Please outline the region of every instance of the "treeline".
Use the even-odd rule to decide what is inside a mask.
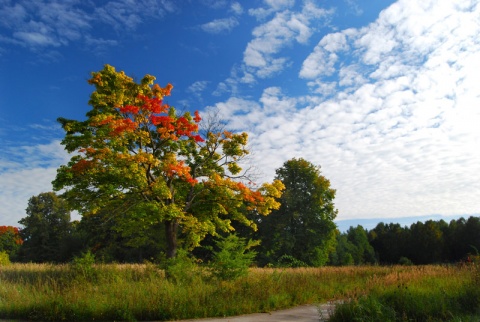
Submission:
[[[362,226],[351,227],[346,233],[338,234],[336,252],[332,254],[331,261],[332,265],[371,264],[375,263],[386,264],[423,264],[459,262],[472,260],[473,256],[478,256],[480,248],[480,217],[473,217],[451,220],[449,224],[443,220],[435,221],[417,222],[408,227],[393,223],[388,224],[380,223],[370,231],[364,230]]]
[[[286,251],[281,255],[273,256],[273,250],[262,246],[271,244],[273,240],[268,237],[275,230],[264,226],[255,235],[264,237],[259,246],[255,247],[255,263],[260,266],[314,266],[333,265],[337,266],[375,264],[387,265],[394,264],[412,264],[455,263],[468,261],[479,254],[480,246],[480,217],[463,218],[452,220],[448,223],[443,220],[436,221],[416,222],[409,227],[394,223],[379,223],[373,230],[366,230],[362,226],[350,227],[344,234],[336,230],[335,241],[328,249],[324,249],[329,259],[319,265],[305,261],[309,254],[308,249],[288,252],[285,245],[278,245]],[[85,217],[80,221],[70,222],[70,215],[63,200],[53,193],[47,193],[31,199],[29,207],[41,206],[46,202],[55,209],[49,216],[26,217],[20,222],[26,226],[23,230],[9,226],[0,226],[0,253],[6,253],[12,261],[23,262],[68,262],[74,257],[89,251],[95,255],[98,261],[105,262],[137,263],[147,261],[159,262],[166,259],[161,255],[164,248],[161,228],[153,227],[147,232],[140,232],[127,236],[116,231],[114,217],[107,219],[99,216]],[[216,238],[210,237],[205,239],[201,246],[191,252],[198,258],[206,261],[210,259]],[[246,230],[241,230],[237,233],[243,238],[249,238],[253,235]]]

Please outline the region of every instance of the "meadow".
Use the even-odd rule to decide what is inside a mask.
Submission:
[[[251,268],[246,276],[242,276],[234,280],[224,280],[214,277],[207,271],[199,266],[172,274],[173,278],[165,278],[165,271],[152,264],[100,264],[88,265],[14,264],[0,267],[0,318],[7,319],[54,321],[63,320],[74,321],[101,320],[170,320],[228,316],[258,312],[266,312],[306,304],[313,304],[337,300],[346,300],[344,305],[339,305],[331,321],[478,321],[480,304],[480,279],[478,266],[473,265],[459,266],[366,266],[303,268]]]

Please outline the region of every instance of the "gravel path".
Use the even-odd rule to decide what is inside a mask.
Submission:
[[[182,320],[177,322],[231,322],[288,322],[292,321],[299,322],[312,322],[327,321],[328,317],[335,307],[334,303],[329,302],[319,305],[306,305],[295,307],[290,309],[275,311],[268,313],[259,313],[237,316],[221,318],[212,318],[200,319]]]

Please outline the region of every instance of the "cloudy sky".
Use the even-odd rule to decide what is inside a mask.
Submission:
[[[109,64],[139,79],[146,74],[154,74],[161,85],[171,82],[175,87],[168,103],[182,110],[217,109],[231,130],[249,132],[254,164],[262,174],[260,181],[271,181],[277,169],[288,159],[302,157],[319,166],[337,192],[335,202],[339,212],[337,219],[353,223],[366,219],[389,222],[402,217],[433,216],[448,218],[480,214],[480,7],[479,0],[337,0],[136,0],[85,1],[81,0],[0,0],[0,225],[15,225],[25,214],[28,198],[50,190],[57,168],[69,159],[60,144],[63,134],[56,120],[59,116],[81,120],[89,109],[87,102],[93,89],[86,82],[91,72]]]

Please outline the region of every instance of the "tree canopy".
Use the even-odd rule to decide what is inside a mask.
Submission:
[[[177,236],[180,228],[185,245],[195,247],[208,234],[216,235],[217,230],[233,231],[232,219],[256,229],[256,224],[245,215],[251,210],[266,216],[279,206],[278,199],[284,185],[278,180],[255,189],[253,185],[248,185],[248,179],[239,162],[249,153],[246,147],[248,137],[246,133],[235,134],[225,130],[216,132],[209,129],[203,136],[199,134],[200,114],[196,111],[193,116],[188,112],[180,114],[163,100],[171,94],[173,86],[168,83],[164,88],[156,84],[154,76],[146,75],[137,83],[123,72],[117,72],[113,66],[105,65],[101,71],[93,73],[89,83],[96,88],[88,101],[92,108],[86,115],[86,121],[58,119],[66,133],[62,143],[73,156],[68,164],[60,167],[53,185],[57,191],[67,189],[63,195],[72,207],[83,216],[106,215],[115,217],[124,234],[141,231],[147,227],[162,224],[165,228],[167,257],[174,257],[178,246]]]
[[[28,202],[28,206],[26,210],[27,216],[20,220],[19,223],[24,226],[19,235],[23,238],[23,244],[19,252],[19,257],[22,261],[45,262],[59,262],[65,259],[62,253],[63,242],[65,237],[69,234],[71,225],[70,220],[71,218],[69,208],[65,200],[59,197],[54,192],[48,192],[31,197]]]
[[[4,251],[11,257],[16,253],[23,242],[22,238],[20,236],[19,230],[17,227],[9,226],[0,226],[0,252]]]
[[[276,171],[276,179],[282,181],[286,188],[280,199],[281,207],[273,212],[269,217],[260,219],[260,237],[262,244],[263,264],[276,262],[284,255],[290,256],[309,265],[320,266],[327,263],[329,255],[335,248],[335,232],[336,226],[333,221],[337,213],[333,202],[335,195],[335,190],[330,187],[330,181],[321,175],[320,168],[301,158],[286,161],[283,166]]]

